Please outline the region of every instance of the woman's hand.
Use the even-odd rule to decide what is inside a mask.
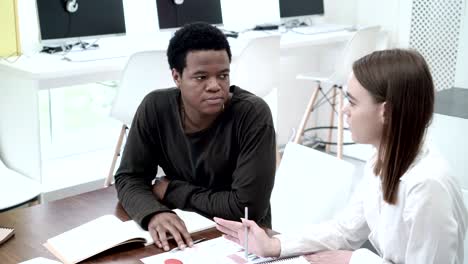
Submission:
[[[319,252],[305,256],[306,259],[310,262],[316,264],[349,264],[353,251],[341,250],[333,250],[329,251],[325,251]]]
[[[253,253],[258,256],[267,257],[279,257],[281,248],[280,241],[276,238],[270,238],[263,229],[258,226],[254,221],[242,219],[242,224],[241,222],[231,221],[215,217],[214,220],[217,223],[216,228],[223,233],[224,233],[224,237],[244,247],[245,249],[244,242],[245,226],[249,227],[248,228],[248,249],[249,253]]]

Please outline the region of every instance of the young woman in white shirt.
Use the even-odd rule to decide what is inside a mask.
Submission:
[[[249,227],[248,251],[260,256],[281,257],[314,253],[307,257],[312,263],[341,264],[355,263],[462,264],[465,233],[468,217],[458,182],[450,174],[448,167],[443,158],[435,151],[424,144],[424,137],[433,115],[434,101],[434,86],[428,66],[423,57],[415,51],[395,49],[375,52],[356,61],[353,65],[347,88],[349,103],[344,109],[354,142],[374,145],[377,154],[366,164],[363,179],[346,210],[336,219],[313,226],[300,234],[281,234],[270,238],[255,222],[242,219],[242,223],[215,218],[217,229],[224,233],[226,238],[243,245],[244,225]],[[358,249],[368,239],[376,250],[377,255],[366,249]]]

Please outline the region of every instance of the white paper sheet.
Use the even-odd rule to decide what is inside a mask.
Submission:
[[[216,264],[220,263],[227,264],[252,264],[265,262],[273,259],[269,258],[264,258],[258,257],[252,254],[249,255],[248,260],[245,259],[243,248],[236,244],[222,237],[212,239],[195,245],[191,248],[185,248],[187,249],[177,251],[164,253],[141,259],[142,262],[146,264],[164,264],[165,261],[169,259],[176,259],[180,261],[184,264],[197,264],[201,263],[208,264]]]

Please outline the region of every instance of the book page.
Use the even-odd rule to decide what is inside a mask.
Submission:
[[[190,234],[209,229],[215,227],[215,222],[194,212],[185,211],[177,209],[173,210],[184,222],[186,226],[188,231]]]
[[[18,263],[19,264],[63,264],[60,262],[56,261],[41,257],[36,257],[38,258],[30,259],[30,260]]]
[[[10,237],[14,235],[14,229],[12,228],[8,228],[0,227],[0,245],[4,242],[8,240]]]
[[[134,234],[134,237],[144,238],[146,242],[145,241],[145,246],[147,246],[153,244],[154,242],[152,238],[150,233],[141,228],[136,222],[132,220],[128,220],[123,223],[125,230],[129,230],[127,232],[130,234]]]
[[[71,263],[76,263],[115,246],[142,236],[138,241],[144,242],[142,234],[136,229],[134,224],[125,224],[114,215],[105,215],[61,234],[48,240],[45,246],[55,255],[64,262]]]

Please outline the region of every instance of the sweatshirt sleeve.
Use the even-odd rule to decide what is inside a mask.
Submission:
[[[152,181],[155,177],[157,172],[157,161],[160,154],[153,136],[155,127],[154,120],[149,118],[155,116],[154,111],[154,95],[150,94],[141,103],[136,113],[131,126],[122,156],[120,165],[115,175],[115,184],[119,199],[123,207],[130,217],[140,224],[142,228],[147,229],[149,218],[157,212],[170,211],[170,209],[159,201],[157,199],[152,192]]]

